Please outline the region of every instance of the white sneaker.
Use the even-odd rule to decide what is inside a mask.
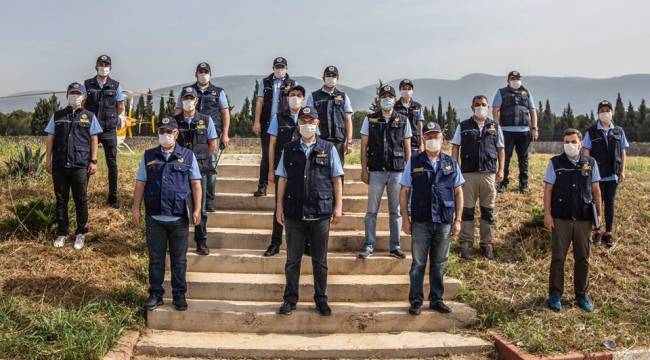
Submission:
[[[77,234],[75,238],[74,247],[74,249],[79,250],[81,250],[84,246],[84,242],[85,238],[84,234]]]
[[[64,246],[66,239],[67,241],[67,236],[59,236],[55,239],[57,240],[54,240],[53,245],[55,248],[59,248]]]

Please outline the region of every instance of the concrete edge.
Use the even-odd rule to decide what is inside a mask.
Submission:
[[[134,350],[140,336],[139,332],[135,331],[126,331],[120,338],[117,343],[106,355],[101,358],[103,360],[127,360],[131,359],[134,354]]]
[[[497,333],[492,332],[488,334],[493,338],[498,356],[499,359],[504,360],[587,360],[613,360],[615,353],[605,352],[591,353],[573,352],[566,354],[552,356],[536,355],[530,354],[511,343]]]

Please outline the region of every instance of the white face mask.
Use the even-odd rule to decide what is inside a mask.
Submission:
[[[610,111],[606,112],[602,112],[598,114],[599,120],[603,123],[608,124],[611,122],[612,118],[612,112]]]
[[[211,78],[210,74],[208,73],[200,73],[202,74],[198,74],[197,79],[199,83],[203,85],[208,84]]]
[[[303,125],[299,125],[299,131],[301,135],[302,136],[308,139],[314,137],[316,133],[318,128],[317,125],[313,124],[301,124]]]
[[[564,146],[564,151],[566,155],[570,158],[574,158],[578,156],[580,151],[580,144],[576,143],[565,143]]]
[[[286,68],[282,68],[278,69],[277,68],[273,70],[274,76],[277,79],[281,79],[285,77],[287,72],[287,70]]]
[[[487,117],[488,115],[488,107],[485,107],[481,106],[479,107],[475,107],[474,110],[474,116],[482,119]]]
[[[335,77],[325,77],[324,80],[325,85],[328,87],[335,87],[338,79]]]
[[[509,83],[510,87],[516,90],[520,88],[522,84],[522,81],[520,80],[511,80]]]
[[[300,109],[302,106],[303,100],[301,97],[295,96],[290,96],[288,99],[288,103],[290,108],[295,110],[296,109]]]
[[[413,94],[413,90],[401,90],[400,93],[402,97],[402,98],[407,99],[411,99]]]
[[[71,95],[67,95],[67,99],[68,103],[71,107],[76,109],[77,108],[81,107],[82,102],[83,100],[83,96],[81,95],[73,94],[69,94]]]
[[[97,67],[97,74],[102,77],[108,76],[110,72],[110,67]]]
[[[193,111],[195,108],[195,102],[192,100],[183,100],[182,102],[183,110],[186,111]]]
[[[432,152],[439,152],[441,148],[441,143],[439,140],[433,139],[429,139],[425,141],[425,149]]]
[[[175,142],[175,140],[173,134],[168,134],[164,133],[166,134],[159,134],[159,144],[164,148],[169,148],[173,146]]]

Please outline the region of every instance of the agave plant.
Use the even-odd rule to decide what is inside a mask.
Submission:
[[[27,176],[37,176],[41,174],[43,170],[43,160],[46,154],[46,152],[41,147],[37,147],[34,151],[29,145],[24,145],[23,151],[18,151],[17,157],[13,157],[6,161],[6,174],[10,176],[16,176],[20,177]]]

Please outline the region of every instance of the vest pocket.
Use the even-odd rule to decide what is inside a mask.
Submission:
[[[186,201],[188,194],[184,192],[175,192],[174,195],[174,203],[172,209],[173,216],[174,215],[176,215],[181,216],[186,213]]]
[[[398,171],[403,170],[404,168],[404,152],[402,151],[394,150],[393,153],[392,166],[393,170]]]
[[[76,145],[75,144],[74,149],[75,166],[80,167],[84,167],[88,166],[88,163],[90,159],[90,149],[86,146]]]
[[[317,195],[318,195],[318,212],[321,214],[331,214],[333,210],[332,211],[333,206],[332,201],[332,195],[330,192],[324,191],[319,191]]]

